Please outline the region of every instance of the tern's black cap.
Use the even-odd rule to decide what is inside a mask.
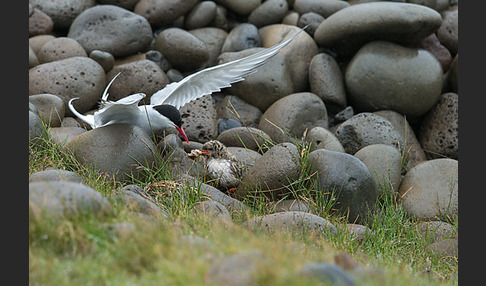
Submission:
[[[182,118],[178,109],[171,105],[165,104],[161,104],[163,105],[157,105],[153,107],[155,110],[173,122],[176,126],[181,127],[182,123]]]

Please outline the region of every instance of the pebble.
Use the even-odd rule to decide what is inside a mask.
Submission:
[[[107,213],[111,209],[111,205],[105,197],[92,188],[84,184],[70,181],[40,181],[29,183],[29,212],[35,219],[54,218],[68,218],[87,215],[102,215]]]
[[[347,153],[354,154],[360,149],[368,145],[375,144],[387,144],[395,147],[401,150],[405,146],[404,139],[391,123],[387,119],[375,114],[366,112],[362,112],[355,115],[337,127],[334,133],[335,135],[341,143]]]
[[[218,135],[217,140],[229,147],[242,147],[251,150],[263,153],[269,148],[268,145],[272,140],[270,136],[263,131],[259,129],[250,127],[238,127],[227,130]]]
[[[53,142],[62,146],[67,144],[76,137],[81,134],[87,131],[85,129],[81,127],[51,127],[48,132],[49,136],[49,137],[52,141]]]
[[[364,111],[371,112],[384,109],[394,110],[412,120],[421,117],[435,105],[440,96],[443,83],[443,73],[439,62],[432,54],[424,50],[404,47],[393,43],[381,41],[376,41],[367,44],[360,49],[352,59],[346,69],[345,76],[345,81],[350,102],[357,111]]]
[[[29,183],[33,182],[46,181],[66,181],[78,183],[84,183],[84,179],[78,174],[74,172],[60,169],[45,169],[47,170],[38,171],[29,175]]]
[[[343,74],[336,60],[331,55],[324,53],[318,53],[311,61],[309,67],[309,75],[310,91],[320,97],[325,104],[329,114],[336,114],[347,106],[346,86],[345,86]]]
[[[50,17],[40,9],[34,8],[29,2],[29,38],[37,35],[50,34],[53,28],[54,23]]]
[[[43,137],[44,132],[44,128],[42,122],[42,121],[37,114],[29,110],[29,141],[34,139]]]
[[[172,67],[183,72],[191,72],[203,67],[203,65],[209,60],[209,51],[205,44],[195,36],[185,30],[178,28],[168,28],[159,33],[155,40],[155,47],[170,63]]]
[[[359,241],[360,245],[362,243],[364,239],[372,233],[371,228],[370,230],[367,226],[353,223],[354,224],[346,224],[346,229],[353,238]]]
[[[32,49],[35,55],[36,54],[44,44],[53,39],[55,39],[56,38],[52,35],[39,35],[35,36],[29,37],[29,45]]]
[[[324,193],[331,192],[335,199],[336,203],[333,208],[337,209],[340,213],[346,215],[348,222],[359,222],[367,218],[368,213],[374,205],[377,199],[378,190],[371,173],[365,164],[357,158],[349,154],[322,149],[318,149],[309,153],[308,158],[310,166],[310,173],[317,173],[318,191]]]
[[[220,134],[227,130],[238,127],[241,127],[241,123],[238,121],[232,118],[219,118],[218,121],[218,134]]]
[[[152,1],[154,0],[141,0],[134,6],[134,13],[139,15],[146,19],[154,29],[159,28],[163,26],[171,24],[191,10],[199,1],[197,0],[178,1],[166,0]]]
[[[262,115],[258,128],[266,133],[277,143],[288,142],[292,142],[296,139],[301,139],[305,131],[314,127],[319,126],[325,128],[329,127],[328,122],[326,104],[316,95],[309,92],[302,92],[288,95],[272,104]]]
[[[406,173],[399,188],[399,192],[403,208],[412,218],[420,220],[442,220],[457,215],[458,211],[458,161],[453,159],[435,159],[420,163]]]
[[[59,96],[51,94],[37,94],[35,95],[29,95],[29,102],[33,104],[35,107],[38,115],[43,121],[47,126],[54,127],[60,127],[65,114],[65,106],[63,100]]]
[[[30,45],[29,43],[29,69],[39,64],[39,60],[38,60],[37,56]]]
[[[259,34],[258,29],[254,24],[248,23],[241,23],[233,28],[228,34],[221,49],[221,53],[230,52],[237,52],[248,49],[262,46],[261,39]]]
[[[314,232],[325,237],[330,235],[337,236],[337,231],[336,227],[325,219],[321,217],[307,212],[297,211],[289,211],[287,212],[282,212],[254,217],[244,223],[250,230],[263,230],[272,233],[272,232],[293,231],[300,233],[307,233],[310,231]]]
[[[218,0],[217,2],[219,3],[233,12],[240,15],[247,15],[252,11],[258,7],[262,2],[262,0]]]
[[[450,238],[438,241],[432,243],[428,246],[426,247],[425,251],[432,254],[438,254],[444,257],[445,258],[456,260],[458,259],[458,239],[457,237],[455,238]]]
[[[295,39],[279,52],[284,56],[289,65],[290,73],[294,88],[294,92],[300,92],[308,89],[309,81],[309,65],[311,60],[318,52],[318,48],[316,43],[311,36],[306,33],[300,33]],[[259,29],[260,34],[263,46],[268,48],[279,43],[300,30],[300,28],[293,26],[281,24],[276,24],[263,27]]]
[[[97,170],[109,179],[113,179],[117,181],[122,181],[127,179],[132,175],[136,178],[140,174],[141,170],[140,166],[146,166],[150,167],[154,162],[154,154],[157,149],[151,138],[140,128],[136,126],[125,124],[115,124],[91,130],[83,133],[71,140],[66,146],[69,150],[73,152],[75,158],[84,166]]]
[[[95,50],[100,50],[111,53],[115,57],[127,56],[144,51],[148,48],[152,40],[152,29],[148,21],[140,15],[120,7],[112,5],[98,5],[83,11],[73,22],[69,30],[68,37],[73,39],[80,43],[84,48],[88,54]]]
[[[205,200],[207,201],[202,201],[195,204],[194,208],[198,214],[200,214],[205,215],[211,218],[212,220],[228,222],[232,222],[232,218],[230,213],[229,212],[221,203],[215,201]]]
[[[151,96],[158,91],[166,86],[170,82],[168,77],[164,71],[155,62],[145,59],[114,66],[106,75],[107,83],[108,84],[116,74],[121,73],[112,84],[109,90],[109,99],[115,101],[132,94],[143,93],[147,96],[140,102],[143,104],[149,104]]]
[[[312,12],[308,12],[303,14],[299,17],[298,22],[296,25],[297,26],[301,28],[302,28],[306,27],[305,31],[312,37],[314,36],[316,30],[320,24],[325,18],[319,14]]]
[[[124,187],[119,191],[115,195],[116,199],[125,206],[126,209],[130,211],[139,212],[151,216],[167,218],[169,214],[156,205],[155,201],[152,199],[147,199],[151,197],[147,195],[142,188],[136,185],[128,185]],[[144,193],[146,195],[140,195]]]
[[[372,144],[364,147],[354,154],[354,156],[362,161],[368,168],[376,185],[378,188],[379,192],[389,192],[394,195],[397,192],[401,182],[401,178],[402,160],[400,151],[396,148],[392,146],[384,144]]]
[[[191,140],[203,143],[215,139],[218,135],[218,130],[216,112],[216,107],[213,99],[211,95],[207,95],[186,104],[179,109],[182,119],[182,126],[189,140]]]
[[[452,58],[451,54],[448,49],[443,46],[440,42],[435,33],[433,33],[420,41],[416,46],[416,48],[423,49],[429,51],[439,62],[441,64],[442,70],[444,73],[448,71]]]
[[[216,8],[217,6],[215,2],[211,1],[202,1],[195,5],[186,15],[184,19],[184,26],[186,30],[190,30],[205,27],[213,21],[216,16]]]
[[[279,200],[288,195],[291,194],[291,190],[288,186],[299,177],[300,171],[300,164],[299,160],[300,156],[298,149],[294,144],[285,142],[275,145],[266,152],[255,162],[254,166],[250,168],[237,187],[234,193],[235,197],[240,198],[244,198],[249,194],[253,194],[265,196],[273,200]]]
[[[305,136],[304,141],[311,144],[309,150],[311,152],[318,149],[324,149],[332,151],[340,152],[344,153],[345,151],[342,145],[335,135],[332,132],[325,128],[320,126],[317,126],[310,129]]]
[[[54,23],[54,29],[69,29],[76,17],[83,12],[83,11],[96,5],[96,0],[85,0],[87,1],[69,0],[46,1],[40,0],[30,0],[29,3],[35,8],[39,9],[50,17]]]
[[[326,18],[338,11],[347,7],[351,5],[345,1],[335,0],[295,0],[293,6],[294,10],[302,15],[309,12],[313,12],[321,15]]]
[[[77,41],[70,38],[64,37],[59,37],[49,41],[45,43],[37,53],[37,57],[40,63],[45,63],[64,59],[77,56],[82,57],[87,57],[88,55],[84,49]]]
[[[421,221],[423,222],[418,222],[417,227],[419,234],[425,239],[431,243],[444,239],[451,238],[456,232],[453,226],[447,222],[437,221]]]
[[[269,203],[271,208],[275,213],[280,212],[299,211],[304,212],[311,212],[311,204],[304,201],[295,199],[287,199],[285,200],[280,200],[276,202],[271,202]]]
[[[344,57],[350,57],[360,49],[365,44],[372,41],[379,40],[392,42],[406,46],[406,45],[415,43],[421,40],[437,30],[441,26],[442,18],[438,12],[425,6],[407,3],[385,2],[371,2],[358,5],[352,5],[336,12],[327,18],[320,24],[315,33],[314,38],[317,44],[324,47],[332,49],[340,55]]]
[[[65,116],[74,116],[67,106],[67,102],[72,98],[79,97],[74,104],[75,108],[81,113],[88,111],[97,104],[105,87],[105,73],[102,67],[95,61],[87,57],[73,57],[65,59],[38,65],[29,70],[29,95],[42,94],[53,94],[59,96],[63,101],[65,105]]]
[[[248,22],[258,27],[266,26],[268,25],[280,23],[283,18],[286,14],[289,8],[288,4],[286,0],[268,0],[265,1],[250,13],[248,17]]]
[[[113,55],[108,52],[103,51],[99,50],[94,50],[89,53],[89,57],[94,60],[99,64],[100,64],[105,72],[106,73],[110,71],[113,67],[115,62]]]
[[[239,121],[243,126],[248,127],[252,127],[256,128],[260,120],[262,113],[258,108],[252,105],[247,103],[238,96],[231,95],[227,95],[218,103],[216,107],[217,113],[218,118],[231,118]]]
[[[454,93],[446,93],[441,95],[439,101],[435,107],[427,114],[423,120],[419,134],[419,140],[421,145],[426,153],[428,159],[433,159],[446,157],[453,159],[458,159],[459,152],[458,141],[459,130],[458,94]]]
[[[294,87],[291,76],[289,63],[281,53],[279,52],[264,65],[257,69],[257,71],[246,77],[244,81],[238,82],[232,85],[228,90],[229,93],[238,97],[247,103],[258,108],[262,112],[279,99],[289,94],[294,92]],[[260,48],[254,48],[238,52],[221,54],[218,60],[218,64],[222,64],[248,56],[262,50]]]

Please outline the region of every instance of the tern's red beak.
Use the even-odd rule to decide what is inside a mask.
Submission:
[[[183,129],[182,128],[182,127],[175,126],[175,127],[177,130],[182,136],[189,145],[189,141]]]

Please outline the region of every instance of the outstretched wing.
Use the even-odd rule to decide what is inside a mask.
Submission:
[[[136,93],[123,98],[117,101],[104,101],[103,104],[103,108],[102,108],[94,113],[94,123],[95,127],[100,127],[111,124],[118,123],[132,123],[136,121],[138,113],[140,112],[138,106],[139,103],[146,95],[142,93]]]
[[[169,84],[163,89],[155,93],[151,97],[151,105],[169,104],[179,108],[188,102],[212,93],[221,91],[221,89],[229,87],[234,83],[244,80],[244,77],[256,71],[257,68],[264,64],[272,57],[278,53],[280,49],[284,47],[292,41],[302,30],[301,30],[288,39],[274,46],[246,57],[220,65],[215,66],[202,70],[187,77],[180,81]]]

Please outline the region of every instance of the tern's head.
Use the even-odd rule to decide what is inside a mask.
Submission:
[[[178,109],[171,105],[165,104],[161,104],[163,105],[157,105],[153,107],[153,109],[163,116],[168,119],[169,123],[170,126],[175,128],[180,133],[187,143],[189,143],[189,141],[183,129],[182,128],[182,118]]]

